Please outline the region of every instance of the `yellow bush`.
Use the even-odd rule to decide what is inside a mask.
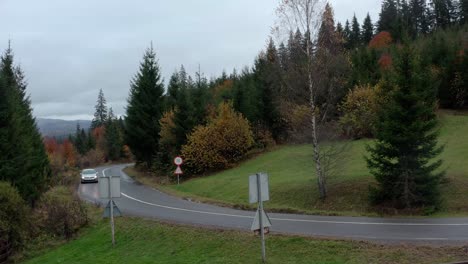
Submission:
[[[367,85],[356,87],[348,93],[341,107],[341,111],[343,112],[343,116],[341,117],[340,122],[345,134],[350,137],[355,138],[372,137],[375,124],[377,121],[377,112],[379,108],[379,86],[373,87]]]
[[[233,110],[232,104],[228,103],[223,103],[218,106],[216,115],[214,119],[210,120],[206,126],[197,126],[194,130],[188,137],[188,143],[182,147],[182,154],[185,160],[185,165],[189,168],[192,173],[202,173],[207,171],[227,168],[242,159],[254,143],[253,136],[248,120],[244,118],[241,114],[237,113]]]

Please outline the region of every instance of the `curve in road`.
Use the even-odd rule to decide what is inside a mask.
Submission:
[[[402,219],[386,218],[319,216],[307,215],[271,213],[269,215],[273,226],[270,228],[272,232],[321,237],[340,238],[362,240],[373,240],[389,242],[404,242],[462,244],[468,241],[468,218],[410,218]],[[187,224],[208,226],[229,229],[250,230],[255,212],[240,210],[193,202],[174,197],[136,182],[122,171],[127,165],[117,165],[115,166],[96,168],[101,175],[121,176],[121,197],[114,200],[123,214],[144,217],[155,218],[167,221]],[[106,201],[99,199],[98,184],[80,184],[79,189],[79,194],[82,199],[92,202],[102,204]]]

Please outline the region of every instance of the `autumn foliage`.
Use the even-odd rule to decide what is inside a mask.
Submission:
[[[223,169],[231,166],[235,163],[242,159],[254,143],[253,136],[248,120],[238,113],[233,110],[232,104],[228,103],[223,103],[218,106],[217,112],[217,116],[213,119],[205,126],[199,126],[189,135],[187,144],[182,149],[182,154],[185,160],[185,164],[190,169],[192,173],[200,173],[213,170]]]
[[[374,87],[366,85],[356,87],[348,93],[341,107],[343,114],[340,121],[341,126],[346,136],[353,138],[371,137],[373,134],[373,129],[377,121],[377,113],[379,106],[379,87]]]
[[[390,54],[386,53],[383,53],[378,62],[379,65],[382,70],[386,70],[390,69],[393,63],[393,60]]]
[[[393,41],[392,37],[390,33],[386,31],[383,31],[378,34],[370,41],[369,46],[371,48],[377,49],[381,49],[388,48],[392,42]]]

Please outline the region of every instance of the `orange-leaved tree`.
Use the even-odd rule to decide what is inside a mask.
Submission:
[[[185,159],[186,164],[192,173],[201,173],[214,170],[223,169],[233,165],[244,157],[254,143],[253,136],[250,125],[247,119],[242,116],[242,114],[235,112],[231,103],[221,103],[217,109],[217,115],[205,126],[197,126],[188,138],[188,143],[182,147],[182,154]]]

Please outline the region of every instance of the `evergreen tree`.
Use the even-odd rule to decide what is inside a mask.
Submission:
[[[105,123],[107,119],[107,109],[106,100],[103,93],[102,89],[100,89],[98,96],[97,103],[95,106],[95,110],[94,117],[91,124],[91,128],[92,130],[105,124]]]
[[[426,10],[427,8],[426,4],[426,0],[410,0],[409,6],[410,8],[410,14],[412,21],[411,20],[410,31],[412,38],[416,37],[421,34],[425,34],[428,33],[429,29],[429,23]]]
[[[77,123],[76,131],[75,134],[74,138],[72,142],[74,143],[75,147],[79,154],[83,155],[86,154],[87,150],[88,150],[87,145],[87,140],[85,132],[82,128],[81,130],[79,123]]]
[[[454,22],[456,14],[456,7],[453,2],[452,0],[432,0],[430,5],[432,9],[432,17],[431,17],[433,25],[438,28],[445,28],[449,26]]]
[[[112,108],[110,108],[108,118],[106,122],[106,127],[105,125],[106,131],[105,136],[108,159],[112,160],[116,160],[120,158],[122,149],[123,147],[122,138],[118,125],[118,121],[116,117],[115,117],[113,113]]]
[[[361,30],[360,25],[356,17],[356,15],[354,15],[352,21],[352,26],[350,38],[350,47],[353,48],[360,46],[361,40]]]
[[[168,86],[166,100],[166,105],[165,109],[168,110],[173,110],[177,101],[177,98],[180,87],[179,73],[176,71],[171,75],[170,80]]]
[[[372,39],[374,35],[374,29],[370,15],[367,12],[367,15],[363,23],[362,30],[362,42],[367,46]]]
[[[140,64],[139,71],[132,80],[126,116],[126,142],[135,156],[138,163],[143,163],[150,169],[154,156],[159,150],[159,136],[160,126],[159,121],[162,116],[163,110],[163,98],[164,88],[160,74],[160,68],[154,51],[152,45],[146,51]]]
[[[378,115],[379,120],[376,127],[376,144],[368,148],[370,155],[367,159],[368,166],[377,180],[378,186],[371,190],[371,199],[376,203],[389,204],[397,208],[408,208],[418,206],[436,206],[439,198],[438,188],[443,174],[435,171],[441,166],[441,160],[433,161],[443,149],[437,146],[437,118],[435,113],[436,105],[436,90],[427,74],[427,69],[421,68],[420,64],[415,58],[413,51],[406,45],[394,63],[395,71],[386,81],[386,90],[390,92],[390,99],[382,108]]]
[[[468,22],[468,0],[460,0],[459,3],[459,20],[462,25]]]
[[[351,40],[350,40],[352,32],[351,34],[351,31],[350,24],[348,20],[346,20],[345,26],[343,31],[343,35],[345,46],[348,49],[352,48],[351,47]]]
[[[399,39],[398,30],[398,12],[397,3],[393,0],[384,0],[382,3],[381,11],[379,16],[378,27],[377,27],[379,32],[386,31],[390,32],[390,33],[394,39]]]
[[[9,182],[18,189],[23,198],[32,204],[37,200],[41,193],[46,190],[50,180],[51,174],[49,163],[41,137],[32,114],[29,97],[26,94],[26,88],[27,84],[24,80],[24,75],[20,68],[15,68],[12,50],[10,46],[1,58],[0,65],[0,173],[0,180]]]
[[[186,86],[182,86],[178,94],[174,117],[174,125],[175,125],[173,133],[174,133],[176,139],[175,152],[180,154],[181,147],[186,143],[188,134],[191,132],[195,125],[195,122],[192,117],[193,107],[189,99],[189,92]]]
[[[190,98],[192,102],[193,109],[192,116],[194,121],[196,125],[200,125],[205,124],[206,120],[206,108],[209,101],[208,87],[208,83],[206,79],[201,72],[200,66],[198,70],[195,74],[196,81],[190,86]]]

